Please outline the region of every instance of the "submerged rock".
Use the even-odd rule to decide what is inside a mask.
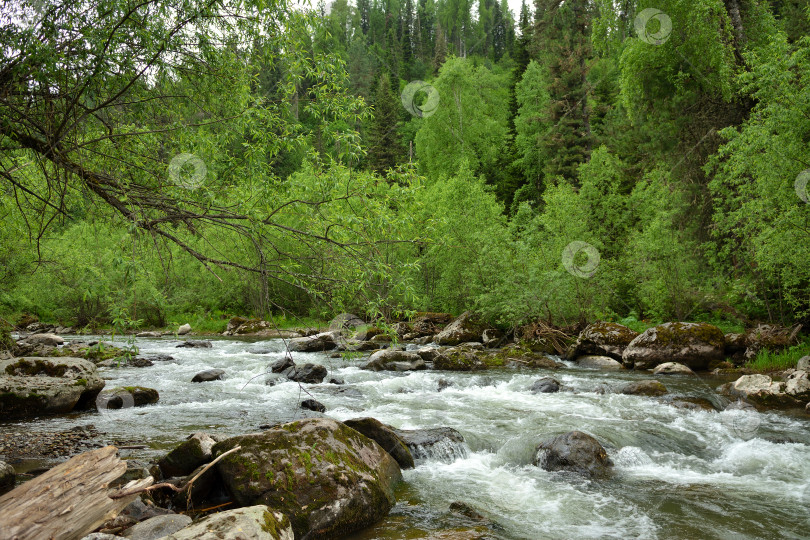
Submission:
[[[593,437],[580,431],[572,431],[544,441],[537,446],[533,464],[549,471],[567,471],[591,477],[600,477],[608,473],[610,468],[613,464],[602,445]]]
[[[724,360],[725,337],[720,329],[707,323],[693,323],[671,322],[648,329],[634,339],[626,348],[622,356],[622,361],[626,367],[636,369],[652,369],[661,363],[674,362],[683,364],[694,370],[706,370],[711,363]]]
[[[621,388],[620,393],[628,395],[638,395],[655,397],[663,395],[667,393],[667,389],[663,384],[656,380],[644,380],[646,381],[631,382]]]
[[[198,373],[192,378],[191,382],[209,382],[217,380],[224,380],[225,371],[221,369],[209,369]]]
[[[394,433],[406,444],[414,459],[434,459],[447,462],[451,462],[469,456],[469,451],[461,433],[452,428],[445,427],[427,429],[407,430],[395,429]]]
[[[287,349],[292,352],[322,352],[332,350],[337,346],[335,333],[331,332],[324,332],[310,336],[290,339],[287,343]]]
[[[262,504],[288,515],[297,538],[319,539],[334,538],[367,527],[385,516],[395,504],[394,488],[401,478],[400,468],[395,460],[375,442],[340,422],[327,418],[307,419],[272,427],[263,432],[230,438],[215,445],[213,450],[215,457],[239,445],[240,450],[223,458],[216,466],[236,505],[247,506]]]
[[[627,327],[613,322],[598,322],[588,325],[579,335],[577,340],[568,354],[567,358],[576,358],[582,356],[605,356],[621,362],[624,350],[639,334]]]
[[[176,348],[212,348],[212,344],[211,341],[203,340],[187,340],[176,346]]]
[[[289,520],[283,513],[272,511],[265,505],[258,505],[219,512],[207,516],[198,521],[160,540],[294,540],[294,534]]]
[[[414,468],[414,460],[412,455],[406,444],[395,432],[392,428],[383,424],[378,420],[369,417],[346,420],[344,424],[361,433],[367,437],[375,441],[395,459],[402,469]]]
[[[37,415],[66,413],[76,408],[81,409],[90,407],[104,386],[104,382],[98,374],[96,366],[91,362],[78,358],[65,357],[61,358],[20,358],[8,360],[0,360],[0,414],[4,419],[23,418]]]

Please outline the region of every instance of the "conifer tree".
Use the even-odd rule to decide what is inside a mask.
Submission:
[[[402,151],[397,130],[397,124],[400,105],[392,90],[389,74],[384,72],[380,76],[373,99],[374,115],[370,136],[368,158],[370,168],[381,173],[395,166],[402,155]]]

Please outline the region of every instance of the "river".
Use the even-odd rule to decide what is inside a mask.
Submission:
[[[89,424],[113,437],[144,441],[149,448],[125,452],[125,456],[152,460],[193,432],[206,431],[223,436],[258,431],[259,425],[319,415],[299,408],[300,401],[311,396],[327,406],[327,415],[340,420],[369,415],[401,429],[449,426],[463,433],[467,444],[416,462],[417,468],[405,471],[396,506],[383,522],[351,538],[437,538],[444,531],[469,527],[470,521],[447,511],[452,500],[466,502],[493,521],[490,538],[516,539],[575,538],[716,538],[721,539],[810,538],[810,420],[796,413],[728,411],[722,413],[678,408],[655,399],[609,392],[625,382],[651,377],[647,374],[586,370],[571,364],[561,370],[496,370],[474,373],[427,371],[405,373],[360,371],[361,358],[333,358],[321,353],[293,353],[296,363],[321,363],[346,386],[285,383],[266,387],[263,374],[270,363],[284,356],[282,340],[213,339],[213,348],[176,348],[178,340],[164,339],[137,339],[143,357],[167,353],[176,359],[144,368],[120,367],[101,370],[108,387],[140,385],[158,389],[161,399],[156,405],[29,421],[30,429],[54,430]],[[615,465],[611,479],[596,481],[543,470],[531,464],[535,446],[545,438],[573,430],[588,432],[602,442]],[[671,394],[705,398],[719,404],[723,401],[712,389],[724,381],[694,376],[661,377]],[[534,395],[528,390],[533,380],[551,374],[565,387],[559,393]],[[217,367],[227,371],[224,381],[190,383],[196,372]],[[451,385],[438,392],[441,378]]]

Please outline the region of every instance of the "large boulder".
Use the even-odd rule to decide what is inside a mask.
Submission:
[[[320,352],[332,350],[337,346],[335,333],[331,332],[323,332],[310,336],[291,339],[287,342],[287,349],[292,352]]]
[[[96,367],[92,362],[77,358],[64,357],[60,358],[19,358],[0,361],[0,416],[5,419],[31,417],[36,415],[66,413],[76,408],[89,408],[94,402],[105,383],[98,374]]]
[[[624,350],[639,334],[627,327],[613,322],[598,322],[589,325],[580,333],[569,355],[570,359],[588,355],[599,356],[606,356],[621,361]]]
[[[386,515],[394,505],[394,488],[401,478],[401,471],[396,461],[375,442],[344,424],[328,418],[302,420],[272,427],[264,432],[233,437],[216,444],[213,449],[214,457],[240,445],[241,450],[224,457],[217,465],[217,469],[234,502],[241,507],[263,504],[288,516],[297,538],[320,539],[339,537],[371,525]]]
[[[383,424],[378,420],[369,417],[365,417],[343,421],[346,425],[375,441],[395,459],[402,469],[414,468],[414,460],[410,451],[402,439],[396,434],[392,428]]]
[[[722,361],[724,357],[725,337],[720,329],[707,323],[693,323],[671,322],[650,328],[635,338],[625,349],[622,358],[624,365],[636,369],[652,369],[665,362],[677,362],[685,365],[694,370],[706,370],[711,363]]]
[[[537,446],[533,464],[549,471],[568,471],[591,477],[598,477],[606,475],[613,464],[602,445],[593,437],[580,431],[572,431],[544,441]]]
[[[306,363],[304,365],[285,370],[283,374],[292,381],[303,383],[318,384],[322,382],[328,374],[326,367],[320,364]]]
[[[454,319],[451,314],[441,313],[421,312],[423,313],[418,313],[411,326],[411,332],[403,337],[406,339],[412,339],[425,336],[432,336],[436,334]]]
[[[521,367],[532,368],[556,369],[563,365],[541,352],[535,352],[524,343],[520,344],[510,344],[498,351],[487,356],[487,363],[491,366]]]
[[[482,339],[482,334],[485,327],[471,312],[468,311],[463,313],[434,337],[434,342],[440,345],[455,345],[466,342],[480,342]]]
[[[158,465],[164,477],[183,476],[188,475],[198,467],[203,464],[212,460],[212,449],[216,442],[211,436],[206,433],[199,432],[191,435],[183,442],[158,461]]]
[[[265,505],[257,505],[215,513],[207,516],[199,521],[159,540],[294,540],[294,536],[289,519],[283,513],[272,511]]]
[[[190,324],[187,323],[180,326],[177,331],[177,335],[185,335],[190,333],[192,329],[190,325]]]
[[[797,399],[785,393],[785,383],[772,380],[770,376],[759,374],[743,375],[735,381],[724,384],[718,388],[718,392],[733,399],[741,399],[759,406],[769,407],[774,406],[794,406],[800,404]]]
[[[544,393],[557,393],[560,389],[560,383],[555,379],[551,377],[544,377],[537,380],[531,386],[530,390],[533,394]]]
[[[475,371],[487,369],[488,366],[483,361],[484,356],[470,348],[464,347],[455,347],[444,351],[434,358],[434,367],[436,370],[457,371]]]
[[[427,369],[427,365],[420,355],[414,352],[409,352],[392,349],[386,349],[373,353],[367,362],[361,366],[361,369],[376,371],[414,371]]]

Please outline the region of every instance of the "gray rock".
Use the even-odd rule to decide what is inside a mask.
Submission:
[[[223,380],[225,371],[221,369],[209,369],[198,373],[192,378],[191,382],[208,382],[218,380]]]
[[[573,431],[544,441],[537,446],[536,453],[533,464],[549,471],[567,471],[591,477],[598,477],[606,475],[613,464],[602,445],[594,437],[579,431]]]
[[[36,345],[58,346],[64,344],[65,342],[64,338],[55,334],[47,333],[40,334],[36,334],[27,336],[25,340],[28,343]]]
[[[455,345],[466,342],[481,342],[484,326],[476,318],[472,312],[468,311],[463,313],[434,337],[433,341],[440,345]]]
[[[191,524],[192,522],[191,518],[187,516],[179,514],[173,514],[153,517],[137,524],[124,531],[123,535],[131,540],[156,540],[172,534]]]
[[[270,371],[273,373],[281,373],[290,368],[294,368],[295,364],[293,360],[288,356],[283,357],[285,358],[275,361],[270,367]]]
[[[294,536],[290,521],[283,513],[271,511],[266,505],[257,505],[224,511],[209,515],[199,521],[168,536],[161,540],[294,540]]]
[[[141,338],[158,338],[162,336],[162,332],[150,331],[145,331],[136,334],[136,337]]]
[[[585,355],[587,356],[581,356],[576,359],[577,364],[582,367],[593,369],[612,370],[618,370],[623,368],[622,364],[609,356]]]
[[[675,362],[666,362],[655,367],[653,371],[653,375],[694,375],[694,372],[688,367],[682,364]]]
[[[321,383],[328,374],[326,367],[322,365],[310,363],[308,363],[301,366],[286,370],[282,373],[292,381],[297,382],[315,384]]]
[[[101,533],[95,532],[97,533],[92,533],[82,538],[81,540],[126,540],[126,538],[121,536],[110,534],[105,533]]]
[[[159,394],[157,390],[139,386],[134,386],[130,387],[118,387],[103,391],[96,397],[95,404],[97,410],[101,410],[110,409],[114,410],[136,406],[142,406],[157,403],[159,400]]]
[[[725,352],[725,336],[720,329],[707,323],[692,323],[670,322],[650,328],[635,338],[625,349],[622,356],[623,365],[636,369],[652,369],[661,363],[674,362],[683,364],[694,370],[706,370],[712,362],[723,361]]]
[[[810,355],[808,355],[803,357],[798,360],[796,369],[802,371],[806,371],[810,372]]]
[[[417,353],[403,351],[392,349],[387,349],[373,353],[367,362],[361,366],[361,369],[376,371],[411,371],[428,369],[425,362]]]
[[[530,390],[533,394],[542,393],[555,393],[559,391],[560,387],[560,383],[555,379],[551,377],[544,377],[537,380],[532,384]]]
[[[810,402],[810,377],[807,371],[801,370],[797,370],[788,376],[785,381],[785,393],[797,400],[803,402]]]
[[[331,377],[328,382],[331,384],[340,385],[345,385],[345,381],[343,378],[337,377]]]
[[[292,352],[322,352],[332,350],[337,346],[335,333],[331,332],[324,332],[312,336],[290,339],[287,343],[288,350]]]
[[[16,474],[14,468],[10,465],[0,460],[0,494],[6,493],[14,488],[16,479]]]
[[[412,352],[416,354],[426,362],[433,362],[440,353],[440,349],[435,347],[423,347]]]
[[[191,332],[192,328],[191,328],[190,324],[186,323],[178,328],[177,333],[179,335],[185,335]]]
[[[756,375],[743,375],[735,381],[723,385],[718,388],[718,392],[730,398],[739,399],[761,406],[794,406],[799,403],[794,397],[785,393],[785,383],[773,381],[768,375],[754,374]]]
[[[79,409],[90,408],[105,384],[93,363],[83,359],[67,357],[55,358],[35,358],[0,359],[0,413],[5,419],[22,418],[46,414],[56,414],[69,412],[75,408]]]

